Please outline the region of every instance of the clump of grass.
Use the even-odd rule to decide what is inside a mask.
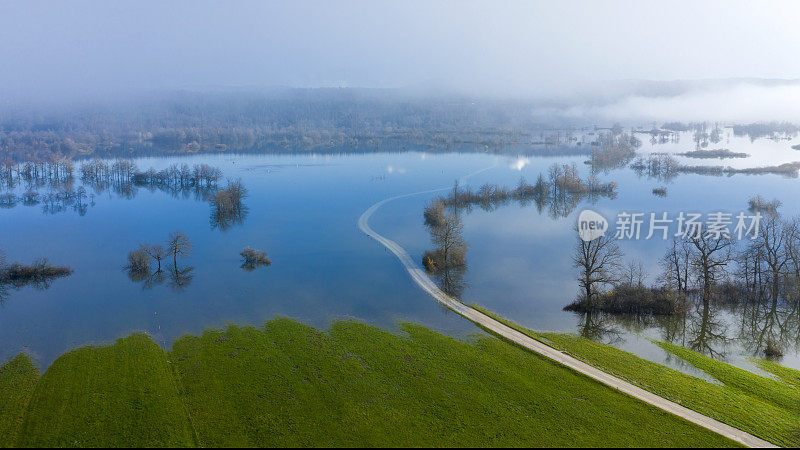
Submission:
[[[667,195],[667,188],[665,187],[657,187],[652,190],[652,194],[657,196],[660,197],[666,197]]]
[[[250,271],[263,266],[269,266],[271,262],[266,253],[246,246],[240,254],[243,261],[241,268]]]

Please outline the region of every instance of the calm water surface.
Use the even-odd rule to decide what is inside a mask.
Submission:
[[[71,210],[45,215],[41,205],[0,209],[0,245],[9,260],[28,262],[39,256],[73,268],[74,274],[41,291],[30,287],[11,291],[0,307],[0,361],[27,350],[45,367],[62,353],[78,345],[107,342],[135,330],[148,332],[166,348],[179,336],[230,323],[259,324],[276,316],[289,316],[324,329],[332,320],[353,318],[394,330],[401,321],[413,321],[458,337],[481,333],[476,327],[443,308],[417,288],[391,254],[357,229],[356,220],[368,206],[390,196],[452,185],[454,179],[487,168],[467,180],[474,189],[487,182],[514,187],[522,175],[532,182],[555,162],[576,163],[586,176],[585,156],[559,157],[518,156],[512,151],[499,156],[488,152],[446,153],[411,151],[402,153],[311,155],[197,155],[180,158],[136,158],[138,169],[163,168],[174,163],[206,163],[221,168],[227,178],[241,178],[249,193],[245,220],[224,230],[211,225],[209,203],[195,197],[139,188],[127,198],[108,191],[94,194],[84,216]],[[581,208],[590,207],[613,219],[618,212],[742,211],[753,193],[782,200],[784,215],[800,214],[796,196],[798,180],[774,175],[717,177],[684,174],[669,182],[640,177],[627,168],[600,174],[601,180],[618,182],[618,197],[580,203],[570,214],[554,217],[547,209],[513,202],[488,212],[477,207],[463,213],[464,237],[469,245],[462,297],[466,303],[477,303],[533,329],[581,333],[692,373],[647,340],[662,339],[703,349],[742,367],[753,369],[747,358],[759,350],[759,336],[779,334],[786,355],[781,363],[798,369],[798,312],[789,310],[757,311],[720,307],[694,310],[685,320],[629,319],[585,316],[561,311],[578,293],[571,256],[575,240],[572,227]],[[168,282],[151,286],[130,280],[124,268],[126,253],[142,242],[161,242],[176,228],[185,232],[194,244],[194,252],[180,264],[193,267],[191,282],[179,289]],[[432,246],[421,211],[437,194],[427,194],[391,201],[371,218],[374,229],[399,242],[417,259]],[[751,159],[691,161],[695,164],[718,164],[748,167],[800,160],[800,152],[789,148],[798,142],[733,137],[728,131],[721,147],[751,153]],[[621,242],[627,260],[642,260],[653,282],[667,242],[653,240]],[[241,269],[238,252],[247,245],[266,251],[273,265],[250,272]],[[677,143],[651,145],[646,139],[641,153],[657,151],[680,152],[694,149],[690,136]],[[665,185],[669,194],[663,198],[652,195],[652,188]]]

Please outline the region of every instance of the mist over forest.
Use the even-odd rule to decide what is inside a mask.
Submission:
[[[421,89],[313,88],[225,89],[158,91],[109,99],[50,103],[7,104],[0,108],[0,149],[13,159],[60,157],[115,156],[128,153],[191,153],[215,151],[271,152],[292,148],[296,151],[322,151],[326,149],[373,150],[378,147],[399,149],[411,143],[440,147],[464,145],[484,149],[513,145],[562,144],[551,137],[553,131],[621,126],[656,129],[667,123],[721,123],[745,129],[763,128],[796,130],[798,119],[795,104],[800,103],[800,82],[749,79],[663,82],[634,81],[610,83],[587,92],[566,96],[544,96],[512,99]],[[761,100],[770,106],[760,106]]]

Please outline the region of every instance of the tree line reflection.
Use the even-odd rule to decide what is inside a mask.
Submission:
[[[800,312],[797,304],[764,299],[737,304],[721,300],[699,300],[692,303],[689,310],[681,314],[668,316],[615,314],[593,311],[577,313],[578,323],[577,331],[581,336],[600,342],[612,344],[622,341],[625,333],[640,333],[650,330],[656,331],[659,340],[676,344],[718,359],[724,358],[730,354],[732,347],[737,346],[749,354],[759,356],[766,356],[764,350],[773,345],[783,353],[796,353],[800,351]]]
[[[244,222],[248,211],[242,200],[246,195],[246,190],[239,180],[228,181],[227,188],[221,188],[222,170],[206,164],[173,164],[162,170],[153,169],[139,170],[134,162],[124,159],[118,159],[112,163],[98,159],[82,163],[77,172],[71,160],[55,157],[49,160],[40,160],[17,163],[7,161],[0,164],[0,184],[8,191],[0,195],[0,208],[13,208],[17,206],[35,207],[40,205],[43,214],[57,214],[73,210],[83,217],[96,203],[96,195],[111,194],[124,199],[134,199],[140,190],[165,193],[175,198],[207,202],[211,205],[210,226],[224,231]]]
[[[594,201],[601,197],[616,198],[616,183],[602,183],[594,174],[585,180],[581,178],[575,165],[555,164],[549,170],[547,176],[540,174],[535,184],[530,184],[523,178],[514,189],[495,185],[485,184],[475,191],[468,187],[462,187],[456,182],[452,190],[446,195],[436,198],[426,206],[423,215],[434,248],[424,253],[422,263],[428,273],[445,293],[456,298],[460,298],[465,287],[464,276],[467,270],[466,254],[468,246],[463,237],[462,215],[478,207],[485,211],[492,211],[504,205],[515,202],[522,206],[534,204],[540,214],[547,210],[549,216],[554,219],[568,216],[584,200]]]

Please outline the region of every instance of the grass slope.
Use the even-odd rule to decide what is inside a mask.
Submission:
[[[708,373],[725,385],[716,385],[673,369],[640,358],[630,353],[583,338],[567,334],[533,332],[477,306],[472,306],[486,314],[531,337],[540,340],[581,360],[670,400],[777,444],[792,447],[800,446],[800,398],[797,387],[765,378],[672,344],[658,343],[665,349]],[[770,368],[779,378],[796,376],[800,373],[773,364]]]
[[[17,441],[18,446],[70,447],[79,446],[95,447],[102,446],[122,447],[163,446],[185,446],[194,444],[193,434],[184,408],[178,396],[173,375],[163,350],[144,334],[134,334],[107,347],[90,346],[77,349],[58,358],[37,383],[25,414]]]
[[[22,413],[34,389],[38,376],[38,370],[26,354],[21,354],[0,366],[0,447],[10,447],[15,440],[17,431],[21,422]]]
[[[270,321],[262,328],[231,326],[224,330],[210,330],[198,337],[185,337],[176,342],[169,356],[180,379],[181,395],[190,413],[202,446],[344,446],[582,446],[731,446],[732,442],[601,385],[549,361],[494,338],[479,338],[473,343],[460,342],[418,326],[404,324],[402,337],[361,323],[337,322],[326,334],[288,319]]]
[[[761,359],[754,359],[753,361],[763,370],[769,372],[784,382],[794,386],[800,390],[800,371],[782,366],[772,361]]]

